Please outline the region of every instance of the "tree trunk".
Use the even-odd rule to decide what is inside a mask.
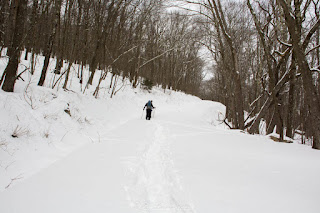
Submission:
[[[288,28],[291,37],[294,53],[295,58],[298,65],[301,71],[306,102],[310,112],[310,125],[312,129],[313,139],[313,149],[320,149],[320,101],[318,92],[313,82],[312,73],[309,66],[305,53],[305,49],[312,35],[316,29],[315,27],[319,28],[319,23],[320,25],[319,19],[314,26],[313,32],[310,31],[306,38],[305,42],[301,42],[301,35],[299,35],[300,30],[296,30],[301,28],[299,19],[301,18],[299,14],[293,17],[291,13],[287,3],[283,0],[277,0],[282,7],[285,15],[286,24]]]
[[[234,100],[234,106],[233,110],[235,114],[235,119],[234,124],[235,128],[242,129],[244,129],[244,112],[243,95],[241,81],[240,72],[239,68],[237,52],[234,46],[233,41],[230,35],[227,31],[228,28],[221,5],[220,0],[211,0],[213,1],[208,1],[211,11],[212,14],[216,20],[217,23],[220,27],[222,34],[224,37],[230,50],[231,54],[231,61],[232,65],[231,72],[231,76],[233,77],[234,83],[233,81],[234,85],[232,92],[234,93],[234,96],[232,96]]]
[[[288,106],[287,122],[286,126],[287,128],[286,135],[287,137],[292,138],[294,137],[294,128],[293,124],[295,107],[295,95],[296,91],[295,87],[296,82],[295,78],[296,72],[296,66],[294,57],[292,57],[291,68],[293,70],[291,75],[290,78],[290,82],[289,80],[290,85],[289,89]]]
[[[35,54],[32,50],[31,55],[31,60],[30,58],[31,62],[31,69],[30,67],[31,71],[30,69],[31,75],[33,75],[35,71]]]
[[[23,40],[24,24],[24,18],[27,8],[27,0],[18,0],[11,3],[14,4],[15,9],[14,14],[15,19],[13,37],[11,44],[8,50],[8,54],[9,60],[8,64],[4,72],[5,73],[5,77],[4,82],[2,88],[5,91],[9,92],[13,92],[16,79],[16,77],[20,56],[20,54],[21,44]]]
[[[102,34],[97,41],[93,55],[91,62],[89,66],[89,70],[91,73],[87,83],[86,88],[90,85],[92,85],[94,76],[96,71],[97,65],[97,58],[98,50],[100,46],[100,39],[102,38]]]
[[[52,31],[49,37],[47,45],[45,52],[45,56],[44,63],[42,70],[40,79],[38,83],[39,86],[43,86],[46,76],[50,58],[53,46],[55,36],[58,25],[59,15],[60,17],[61,0],[56,0],[55,3],[55,16],[53,22],[53,26]]]
[[[72,64],[73,63],[69,62],[66,74],[65,83],[64,81],[63,89],[66,89],[67,87],[67,85],[69,77],[71,66]]]
[[[39,86],[43,86],[46,76],[48,67],[49,65],[50,55],[51,57],[51,48],[50,51],[48,51],[46,52],[43,66],[41,73],[41,74],[38,84]]]
[[[76,40],[78,37],[79,31],[79,27],[77,27],[76,30],[75,34],[72,41],[72,46],[70,51],[72,58],[76,47]],[[72,63],[73,62],[69,61],[69,65],[68,66],[66,75],[65,82],[63,86],[64,90],[65,89],[67,88],[67,84],[69,79],[70,70]],[[78,20],[77,25],[80,25],[81,15],[82,14],[81,11],[81,6],[79,6],[79,16]],[[69,5],[69,9],[68,14],[69,12],[68,19],[70,19],[70,12],[73,2],[70,1]]]
[[[257,132],[260,122],[260,121],[264,116],[272,103],[274,100],[273,101],[274,94],[278,93],[286,82],[287,82],[288,79],[290,74],[291,74],[291,70],[288,70],[281,78],[273,89],[270,95],[269,95],[264,103],[261,108],[258,114],[255,118],[250,127],[249,128],[248,132],[253,134],[253,133]]]

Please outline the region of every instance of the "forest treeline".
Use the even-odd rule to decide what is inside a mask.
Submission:
[[[206,0],[193,2],[193,4],[201,8],[199,14],[203,20],[203,24],[206,34],[204,42],[210,51],[214,62],[214,78],[203,85],[204,97],[221,102],[227,106],[226,123],[232,122],[231,128],[243,129],[251,133],[259,133],[260,129],[265,129],[268,134],[273,132],[275,128],[280,137],[279,140],[283,141],[285,136],[293,138],[294,134],[300,134],[304,144],[307,139],[313,142],[313,148],[320,149],[320,84],[319,67],[320,63],[319,48],[320,4],[319,0],[256,0],[232,1]]]
[[[20,54],[20,50],[25,49],[25,60],[30,56],[33,61],[36,54],[42,54],[45,58],[41,76],[37,85],[42,86],[45,81],[50,57],[54,57],[56,61],[55,74],[63,76],[65,89],[67,85],[71,65],[75,63],[89,67],[90,77],[88,81],[84,82],[82,69],[79,74],[79,80],[87,87],[91,84],[97,69],[103,70],[104,74],[100,78],[104,79],[107,73],[111,73],[115,76],[122,76],[129,79],[135,88],[140,82],[141,77],[147,80],[148,84],[157,84],[167,88],[184,91],[188,93],[196,94],[202,80],[202,69],[203,63],[199,56],[198,52],[201,46],[196,40],[199,35],[199,30],[190,17],[176,13],[166,13],[161,0],[20,0],[16,1],[10,0],[5,0],[0,2],[0,37],[1,47],[8,47],[9,64],[1,81],[3,81],[2,89],[6,91],[13,91],[14,85],[17,75],[16,70]],[[69,63],[68,69],[62,70],[63,61]],[[99,92],[100,82],[96,89],[95,96]],[[30,72],[34,72],[31,68]]]
[[[66,89],[71,67],[72,62],[89,67],[90,78],[84,82],[82,68],[78,74],[79,80],[86,88],[91,85],[97,69],[103,70],[94,95],[98,94],[101,81],[109,73],[129,79],[134,88],[141,83],[141,79],[159,85],[199,96],[203,98],[221,102],[227,107],[225,121],[230,127],[244,130],[250,133],[259,133],[263,129],[270,134],[275,128],[282,142],[286,136],[293,138],[295,134],[300,134],[303,142],[312,141],[313,148],[320,149],[320,55],[319,51],[320,23],[320,0],[245,0],[241,1],[201,0],[194,1],[190,0],[170,1],[186,3],[193,6],[179,12],[164,8],[165,0],[19,0],[13,1],[5,0],[0,2],[0,40],[2,48],[7,48],[8,64],[0,82],[4,91],[13,91],[14,83],[18,77],[17,68],[21,50],[26,50],[25,59],[34,60],[34,55],[41,54],[45,57],[42,74],[37,85],[42,86],[45,81],[50,56],[56,59],[55,74],[60,76]],[[213,78],[203,82],[203,71],[205,64],[200,54],[204,47],[208,50],[207,56],[212,63]],[[62,62],[66,62],[70,65],[62,70]]]

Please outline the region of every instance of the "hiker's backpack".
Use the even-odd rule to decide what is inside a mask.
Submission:
[[[147,109],[152,109],[152,105],[151,101],[148,101],[147,105]]]

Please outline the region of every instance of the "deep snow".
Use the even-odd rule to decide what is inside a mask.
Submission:
[[[24,76],[25,82],[18,81],[15,93],[6,93],[0,90],[0,144],[0,213],[7,213],[52,213],[110,212],[115,213],[143,212],[162,213],[185,212],[258,213],[318,213],[320,209],[320,153],[309,146],[274,142],[266,136],[249,135],[236,130],[227,130],[220,120],[223,116],[225,108],[222,104],[204,100],[177,92],[155,88],[150,92],[136,88],[124,87],[110,100],[108,92],[109,77],[103,84],[100,97],[96,99],[92,96],[93,86],[83,95],[75,76],[76,64],[73,73],[73,77],[66,91],[35,86],[43,58],[39,57],[37,73],[33,77],[26,73]],[[149,98],[153,100],[156,107],[151,121],[145,121],[143,107]],[[0,64],[0,74],[5,69],[6,59],[1,59]],[[18,125],[21,136],[15,138],[11,136]],[[49,71],[47,87],[52,83],[53,75]],[[53,61],[50,66],[51,72],[55,66]],[[22,61],[27,67],[29,62]],[[32,80],[27,88],[28,79]],[[64,111],[70,110],[70,115]]]

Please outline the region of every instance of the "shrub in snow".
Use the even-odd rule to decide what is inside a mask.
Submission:
[[[18,125],[17,125],[13,132],[11,136],[14,138],[18,138],[24,136],[24,135],[28,135],[30,131],[26,128],[21,127]]]
[[[43,133],[43,137],[45,138],[49,138],[50,133],[49,129],[45,130]]]
[[[3,140],[1,140],[0,142],[0,146],[1,150],[2,148],[7,146],[7,143]]]
[[[153,82],[152,81],[148,79],[144,79],[142,83],[142,85],[143,89],[148,90],[152,90],[153,84]]]

